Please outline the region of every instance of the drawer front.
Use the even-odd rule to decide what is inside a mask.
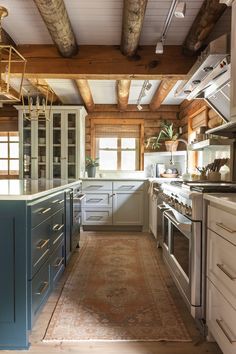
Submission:
[[[131,191],[142,190],[144,186],[144,182],[142,181],[114,181],[113,184],[113,190],[116,191]]]
[[[83,209],[82,212],[82,225],[111,225],[112,223],[112,209],[103,209],[99,210],[87,209]]]
[[[236,245],[236,214],[230,213],[227,211],[222,210],[210,205],[209,207],[208,205],[208,227],[231,242],[235,245]]]
[[[64,214],[64,210],[60,210],[52,216],[51,229],[51,251],[52,251],[63,241],[64,243],[64,236],[65,224],[64,226],[65,219]]]
[[[64,270],[65,266],[64,249],[64,245],[62,242],[54,251],[52,255],[50,257],[50,273],[51,287],[54,287],[56,283],[59,279]]]
[[[32,310],[31,308],[32,314],[32,324],[34,321],[34,319],[38,312],[40,308],[46,299],[49,294],[50,288],[50,267],[49,262],[46,262],[44,266],[41,269],[35,276],[31,282],[32,282],[31,288],[32,294],[31,292],[32,300]]]
[[[208,280],[207,285],[207,322],[208,328],[217,342],[224,354],[236,354],[236,311],[225,299],[213,284]]]
[[[86,193],[86,197],[84,198],[82,203],[82,207],[90,208],[90,207],[92,208],[97,207],[95,208],[106,207],[111,207],[112,205],[112,199],[113,195],[112,192],[104,192],[102,193]]]
[[[235,257],[236,253],[236,246],[235,246],[223,238],[212,231],[208,230],[208,240],[207,263],[207,275],[212,281],[220,291],[236,309],[236,261]]]
[[[44,198],[34,203],[32,203],[31,208],[31,227],[34,228],[34,227],[42,222],[52,215],[58,210],[62,209],[64,206],[64,192],[60,192],[48,198]]]
[[[50,240],[51,226],[52,218],[49,218],[42,223],[36,227],[31,231],[31,271],[31,278],[33,277],[35,273],[39,270],[42,265],[49,256],[50,244]]]
[[[85,192],[101,191],[106,190],[112,190],[112,183],[111,181],[107,181],[97,180],[95,181],[83,181],[82,184],[82,191]]]

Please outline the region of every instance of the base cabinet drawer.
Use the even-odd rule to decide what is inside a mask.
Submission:
[[[102,209],[98,210],[88,209],[82,209],[82,224],[85,225],[111,225],[112,223],[112,209]]]
[[[209,206],[208,207],[208,228],[220,235],[235,245],[236,245],[236,213],[234,214],[215,207],[211,205]]]
[[[96,191],[96,192],[108,190],[112,190],[112,182],[110,181],[95,180],[93,181],[83,181],[82,184],[82,189],[83,193],[86,192],[91,192]]]
[[[225,239],[212,231],[208,230],[208,239],[207,262],[207,274],[208,278],[212,281],[219,290],[227,299],[232,305],[232,306],[236,308],[236,263],[235,259],[236,251],[236,246],[229,242]]]
[[[86,193],[86,195],[82,202],[82,207],[85,208],[94,208],[95,205],[96,207],[96,208],[112,207],[112,199],[113,195],[112,192],[108,191],[107,192],[100,193],[102,192],[92,193]]]
[[[223,296],[211,282],[210,280],[207,280],[207,323],[208,329],[215,339],[220,347],[224,354],[236,354],[236,311]]]
[[[64,250],[64,246],[63,241],[55,250],[51,256],[50,257],[50,278],[51,288],[55,288],[54,287],[62,274],[65,268],[65,260],[64,256],[65,252]]]
[[[142,190],[144,186],[144,182],[142,181],[114,181],[113,184],[113,190],[116,191],[128,191],[130,192],[138,190]]]
[[[30,316],[29,321],[29,329],[31,329],[33,324],[42,305],[43,305],[47,298],[49,294],[50,290],[50,266],[49,261],[46,261],[46,262],[42,267],[40,270],[29,283],[29,293],[31,298],[29,302],[30,308],[29,312]]]

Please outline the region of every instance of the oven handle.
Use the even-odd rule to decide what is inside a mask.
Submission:
[[[181,223],[176,219],[174,215],[170,214],[171,210],[166,210],[163,212],[164,216],[165,216],[170,220],[172,224],[178,228],[183,234],[189,238],[188,234],[187,236],[186,233],[186,232],[190,233],[191,231],[191,229],[192,223]],[[186,226],[188,227],[186,230]]]
[[[157,208],[160,210],[168,210],[169,209],[166,205],[162,204],[158,204],[160,205],[157,205]]]

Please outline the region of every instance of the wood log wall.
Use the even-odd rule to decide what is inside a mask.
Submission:
[[[0,131],[18,131],[18,111],[12,106],[2,106],[4,107],[0,108]]]
[[[96,107],[96,111],[89,113],[86,118],[86,155],[91,155],[91,134],[90,130],[91,126],[91,118],[99,119],[104,118],[109,118],[118,120],[122,118],[131,119],[139,118],[144,119],[144,132],[145,140],[149,137],[153,136],[157,136],[160,130],[160,126],[161,120],[165,120],[172,121],[177,129],[180,125],[179,114],[179,106],[167,105],[162,105],[159,110],[155,112],[151,112],[148,107],[143,106],[143,111],[138,111],[136,107],[129,105],[127,112],[119,112],[116,106],[114,105],[107,106],[101,105]],[[165,147],[163,146],[157,151],[165,151]]]

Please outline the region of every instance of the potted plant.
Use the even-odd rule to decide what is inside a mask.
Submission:
[[[161,129],[158,135],[159,136],[154,136],[149,138],[146,143],[146,148],[149,148],[156,149],[160,147],[160,140],[164,140],[167,152],[168,151],[176,151],[178,146],[178,134],[175,130],[172,123],[165,121],[164,120],[161,124]]]
[[[86,169],[88,177],[95,177],[96,173],[96,167],[99,166],[98,160],[100,159],[98,158],[92,159],[91,157],[87,156],[85,159],[86,165]]]

